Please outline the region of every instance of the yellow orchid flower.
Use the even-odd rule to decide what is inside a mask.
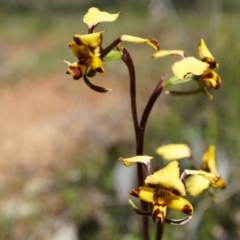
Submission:
[[[201,39],[200,43],[198,46],[199,53],[201,60],[201,61],[193,57],[187,57],[177,62],[176,61],[172,67],[175,76],[180,79],[184,79],[188,74],[193,74],[198,82],[204,93],[212,100],[213,98],[211,94],[207,91],[206,87],[217,89],[221,86],[221,81],[222,83],[220,76],[213,70],[219,66],[218,64],[208,49],[203,39]]]
[[[175,76],[167,81],[165,87],[190,81],[195,79],[199,83],[200,89],[196,89],[191,91],[186,92],[170,91],[166,92],[175,95],[185,95],[194,94],[202,92],[211,100],[213,100],[213,96],[209,93],[206,87],[217,89],[221,86],[221,81],[222,83],[220,76],[213,70],[219,66],[207,47],[203,39],[201,39],[198,47],[199,55],[201,59],[200,61],[194,57],[186,57],[184,51],[180,50],[161,50],[157,52],[152,55],[153,58],[164,57],[170,55],[179,55],[182,59],[174,63],[172,67],[173,72]]]
[[[98,8],[93,7],[89,9],[83,18],[83,22],[87,24],[88,28],[88,34],[82,35],[74,34],[73,39],[74,41],[69,42],[68,46],[72,51],[73,55],[79,60],[77,62],[71,63],[64,61],[68,65],[67,74],[71,74],[74,80],[77,80],[83,77],[84,80],[87,85],[94,90],[100,92],[104,92],[111,91],[111,89],[99,87],[92,84],[88,79],[88,77],[94,77],[96,72],[105,75],[105,71],[103,65],[103,61],[117,60],[122,58],[123,53],[119,47],[118,47],[121,42],[125,41],[127,42],[147,44],[154,48],[157,52],[159,50],[159,46],[157,42],[153,39],[146,39],[128,35],[123,35],[118,38],[111,43],[108,47],[102,48],[103,36],[104,31],[97,32],[93,32],[94,28],[101,22],[110,22],[114,21],[119,17],[120,13],[112,14],[105,12],[100,11]],[[116,51],[112,49],[117,48]]]
[[[183,172],[187,175],[192,175],[192,177],[186,183],[187,187],[187,191],[190,195],[195,196],[199,195],[201,192],[207,189],[211,186],[215,188],[219,188],[223,189],[227,188],[225,183],[219,174],[216,167],[215,156],[215,146],[211,145],[204,153],[202,157],[202,162],[201,169],[200,171],[196,170],[186,170]]]
[[[135,204],[130,200],[128,201],[135,211],[135,212],[141,215],[147,215],[152,216],[153,221],[161,224],[165,222],[170,224],[181,225],[186,223],[192,218],[193,212],[193,207],[190,202],[182,197],[186,194],[185,186],[183,182],[180,178],[180,170],[177,161],[172,161],[165,167],[157,171],[152,174],[148,174],[145,180],[145,185],[131,191],[130,190],[130,195],[136,197],[145,202],[149,203],[150,212],[146,212],[139,210]],[[152,158],[148,156],[139,156],[125,159],[123,157],[118,159],[124,163],[124,165],[129,166],[133,164],[138,162],[142,163],[146,166],[149,164]],[[171,219],[166,218],[167,208],[182,212],[188,215],[188,216],[182,219],[177,220]]]

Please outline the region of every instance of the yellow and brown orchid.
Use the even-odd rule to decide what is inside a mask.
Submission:
[[[204,153],[202,157],[202,162],[201,169],[200,171],[194,170],[185,170],[185,174],[188,175],[192,175],[192,177],[186,182],[187,186],[187,190],[189,194],[193,196],[197,196],[202,192],[210,187],[225,189],[226,185],[222,178],[219,174],[216,167],[215,154],[215,146],[211,145]]]
[[[188,193],[193,196],[197,196],[203,191],[211,187],[225,189],[226,185],[221,177],[218,172],[216,167],[215,156],[215,146],[211,145],[204,153],[202,157],[202,162],[200,170],[184,170],[181,176],[181,180],[191,176],[186,182],[187,190]],[[171,144],[158,147],[156,151],[164,160],[170,160],[187,158],[195,165],[193,161],[192,154],[190,148],[185,144]]]
[[[96,26],[101,22],[110,22],[114,21],[119,17],[120,13],[112,14],[105,12],[103,12],[98,9],[94,7],[89,9],[85,15],[84,14],[83,22],[87,24],[88,28],[88,34],[82,35],[74,34],[73,39],[68,45],[72,51],[74,56],[79,60],[77,62],[71,63],[67,61],[63,61],[67,64],[68,68],[66,73],[71,74],[74,80],[77,80],[83,77],[86,84],[91,88],[99,92],[106,92],[112,90],[94,85],[89,81],[87,77],[91,77],[95,76],[96,71],[104,76],[105,72],[103,65],[103,60],[111,60],[112,57],[107,57],[112,50],[117,47],[117,55],[113,56],[112,60],[121,59],[122,55],[121,48],[119,44],[124,41],[136,43],[144,43],[149,45],[153,47],[157,51],[159,50],[159,46],[157,42],[153,39],[146,39],[132,36],[128,35],[123,35],[118,38],[111,43],[108,47],[102,48],[103,36],[104,31],[97,32],[93,32]]]
[[[173,72],[176,78],[178,78],[173,80],[174,84],[178,84],[182,82],[177,80],[177,79],[189,81],[194,80],[198,82],[200,88],[189,92],[175,92],[177,91],[167,92],[177,95],[184,95],[197,93],[202,91],[211,101],[214,97],[208,92],[207,87],[218,89],[221,85],[221,79],[219,75],[214,71],[219,65],[210,52],[205,43],[203,39],[201,39],[198,48],[199,53],[201,60],[199,60],[194,57],[186,57],[184,51],[180,50],[161,50],[153,54],[152,57],[155,58],[162,57],[170,55],[177,55],[181,57],[181,60],[174,63],[172,67]],[[172,83],[168,85],[173,85]]]
[[[172,161],[165,167],[157,171],[152,174],[149,173],[150,169],[149,168],[152,157],[146,156],[139,156],[131,158],[118,158],[126,166],[130,166],[137,162],[143,163],[147,170],[147,176],[145,180],[145,186],[141,186],[138,188],[130,191],[130,195],[138,198],[142,201],[149,203],[149,212],[145,212],[138,209],[136,205],[130,200],[128,201],[135,211],[135,212],[141,215],[147,215],[152,216],[153,221],[161,224],[165,222],[176,225],[182,225],[188,222],[192,218],[193,212],[193,207],[190,202],[182,197],[186,195],[186,191],[184,182],[180,178],[180,170],[177,161]],[[177,219],[170,219],[166,217],[167,212],[167,208],[168,208],[187,214],[188,216],[184,218],[176,220]]]

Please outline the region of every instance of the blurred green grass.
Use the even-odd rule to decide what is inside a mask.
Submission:
[[[230,182],[239,178],[239,160],[240,155],[239,140],[239,120],[240,116],[239,105],[240,100],[239,87],[240,70],[238,66],[240,61],[240,35],[238,23],[239,15],[238,11],[219,9],[217,17],[211,13],[211,9],[207,7],[185,9],[169,15],[162,13],[163,17],[154,22],[148,14],[141,9],[140,13],[131,8],[125,11],[124,6],[120,6],[122,15],[114,24],[101,24],[97,30],[106,30],[104,44],[108,43],[122,34],[132,34],[143,37],[152,37],[158,40],[162,49],[176,48],[185,49],[188,55],[197,55],[197,45],[200,38],[204,38],[212,53],[221,65],[218,71],[223,81],[223,85],[218,91],[214,91],[214,102],[210,103],[204,96],[197,95],[191,97],[173,98],[166,96],[161,96],[154,109],[153,115],[150,119],[147,131],[145,152],[152,156],[157,146],[168,142],[186,142],[193,146],[199,140],[205,142],[203,147],[213,144],[217,144],[217,150],[229,159],[231,168]],[[75,61],[67,45],[72,38],[73,33],[86,33],[86,27],[82,22],[82,16],[86,10],[82,8],[82,12],[58,13],[54,12],[40,13],[33,12],[23,13],[13,12],[15,14],[1,13],[0,18],[1,55],[0,60],[0,86],[13,88],[17,81],[24,81],[25,78],[40,81],[50,74],[65,72],[65,67],[61,60]],[[79,183],[79,189],[74,185],[68,185],[57,191],[58,198],[63,202],[63,208],[68,212],[68,218],[76,222],[80,221],[89,216],[92,210],[90,203],[84,210],[80,206],[84,201],[87,205],[87,199],[81,200],[86,187],[95,192],[94,185],[98,182],[99,194],[109,195],[114,193],[112,183],[108,181],[109,167],[109,161],[116,153],[106,157],[105,150],[97,149],[98,156],[94,153],[85,160],[86,164],[79,166],[71,166],[81,172],[85,184]],[[152,52],[147,46],[132,45],[126,42],[136,64],[138,83],[138,91],[142,99],[147,99],[152,90],[165,71],[171,76],[170,66],[176,59],[170,58],[153,60],[148,58]],[[237,202],[228,198],[228,211],[223,212],[224,217],[218,216],[218,206],[214,207],[214,214],[208,213],[205,217],[207,221],[203,222],[195,239],[207,239],[206,235],[212,240],[212,227],[219,224],[219,218],[221,218],[221,224],[229,238],[236,237],[239,223],[229,216],[239,209]],[[136,229],[128,229],[125,233],[121,233],[116,216],[122,211],[122,207],[105,207],[101,208],[107,211],[109,232],[105,233],[106,239],[110,239],[113,234],[120,239],[131,235],[132,230],[134,235],[131,239],[138,239]],[[16,224],[23,222],[31,222],[34,226],[39,224],[48,213],[39,211],[35,217],[31,216],[19,221],[4,219],[0,220],[0,229],[4,229],[0,234],[0,239],[15,239]],[[126,80],[127,74],[123,65],[106,64],[109,79],[117,75],[120,80]],[[173,235],[177,239],[185,239],[177,236],[183,230],[175,228],[173,233],[172,226],[166,226],[166,235],[163,240],[171,239]],[[56,177],[55,182],[62,182],[64,172]],[[99,180],[94,178],[97,169],[101,169],[101,173],[96,176]],[[120,10],[112,7],[113,13]],[[93,176],[92,182],[85,182]],[[138,216],[130,216],[137,221]],[[43,205],[49,202],[43,199]],[[229,222],[235,227],[229,228]],[[80,160],[75,158],[74,163]],[[51,193],[47,198],[56,193]],[[132,211],[128,207],[126,211]]]

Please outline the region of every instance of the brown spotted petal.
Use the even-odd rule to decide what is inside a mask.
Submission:
[[[164,221],[166,216],[167,205],[166,207],[166,201],[164,197],[160,196],[161,197],[156,198],[154,202],[153,201],[152,215],[153,221],[156,222],[158,220],[161,225]]]
[[[73,38],[76,44],[80,46],[82,45],[86,46],[91,49],[92,52],[96,54],[97,53],[99,53],[101,48],[102,42],[102,36],[104,32],[105,31],[100,31],[102,32],[99,32],[83,35],[74,34]]]
[[[193,211],[193,207],[189,201],[183,198],[176,197],[170,196],[168,197],[167,195],[166,199],[166,203],[167,207],[168,207],[177,211],[183,212],[184,213],[188,215],[193,215],[194,209]]]
[[[222,83],[220,76],[214,71],[210,69],[206,70],[201,76],[201,80],[202,78],[203,80],[208,87],[212,88],[217,89],[221,86],[221,81]]]
[[[201,58],[203,62],[207,62],[209,64],[209,68],[212,69],[214,69],[218,67],[218,64],[210,52],[205,43],[203,39],[202,38],[198,46],[198,47],[200,58]]]
[[[83,65],[82,65],[77,62],[72,63],[72,64],[66,61],[63,62],[66,63],[69,67],[66,72],[67,74],[71,74],[74,80],[78,80],[79,79],[85,74],[87,70],[87,66]]]
[[[138,198],[143,201],[151,203],[153,202],[155,194],[155,191],[152,189],[148,187],[143,187],[145,186],[141,187],[140,187],[129,192],[129,194]]]
[[[72,51],[75,57],[76,57],[83,63],[85,63],[87,60],[88,59],[93,55],[88,47],[87,47],[83,45],[80,46],[78,45],[74,42],[70,42],[68,46],[69,46],[69,47]]]

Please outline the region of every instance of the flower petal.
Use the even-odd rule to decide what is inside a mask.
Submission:
[[[200,57],[203,61],[208,63],[209,64],[211,69],[217,68],[218,67],[218,63],[217,63],[212,55],[208,49],[203,39],[201,39],[199,44],[198,47]]]
[[[220,175],[216,175],[212,173],[207,172],[202,170],[186,170],[185,168],[184,173],[184,174],[188,176],[189,175],[197,175],[202,177],[209,181],[210,181],[211,185],[214,187],[219,187],[218,184],[219,178],[220,180]]]
[[[102,74],[103,75],[105,75],[105,69],[104,71],[102,60],[98,57],[93,55],[90,59],[89,63],[88,64],[89,67],[95,71],[96,71]]]
[[[71,74],[72,75],[74,80],[78,80],[79,79],[85,74],[87,70],[87,66],[79,64],[78,62],[70,63],[64,60],[64,64],[65,62],[69,67],[66,72],[67,74]]]
[[[218,174],[216,166],[215,157],[215,146],[213,145],[211,145],[204,153],[202,157],[202,167],[201,165],[202,170],[210,172],[214,174]]]
[[[70,49],[71,49],[73,53],[77,58],[81,60],[81,62],[86,62],[86,60],[92,56],[92,54],[89,48],[83,45],[80,46],[78,45],[74,42],[69,42],[69,45],[68,45]]]
[[[100,52],[100,48],[102,44],[102,36],[104,32],[105,31],[100,31],[102,32],[99,32],[83,35],[74,34],[73,38],[76,44],[80,46],[83,45],[87,46],[88,47],[92,50],[93,54],[94,52],[95,54]]]
[[[149,164],[153,158],[154,157],[146,156],[133,156],[135,157],[128,158],[124,158],[120,157],[119,160],[120,161],[126,166],[128,167],[138,162],[141,163],[146,164],[144,165],[149,165]]]
[[[217,89],[221,86],[221,81],[222,83],[220,76],[214,71],[210,69],[207,70],[203,73],[201,77],[204,81],[207,86],[212,88]]]
[[[155,191],[152,189],[148,187],[143,187],[145,186],[141,187],[140,187],[129,192],[129,194],[138,198],[143,201],[151,203],[155,200],[154,199]]]
[[[153,220],[155,223],[157,219],[160,223],[161,225],[164,221],[166,216],[166,210],[167,210],[165,198],[163,197],[158,197],[154,202],[153,204],[152,215]]]
[[[170,144],[162,146],[161,146],[156,149],[156,153],[160,155],[163,159],[168,160],[172,160],[184,158],[189,158],[191,155],[191,151],[189,147],[185,144]]]
[[[87,24],[89,29],[91,29],[99,23],[102,22],[110,22],[114,21],[119,17],[120,13],[112,14],[105,12],[100,11],[98,8],[93,7],[89,9],[88,9],[87,13],[84,15],[83,22]]]
[[[209,67],[210,66],[206,63],[196,59],[197,58],[191,57],[186,57],[179,61],[175,62],[172,68],[173,71],[175,76],[181,79],[185,79],[184,78],[187,74],[191,73],[198,76],[203,74]]]
[[[157,52],[152,55],[153,58],[164,57],[170,55],[175,55],[179,56],[183,58],[185,57],[185,55],[184,51],[180,50],[161,50]]]
[[[158,42],[154,39],[146,39],[133,36],[127,35],[123,35],[120,37],[121,41],[124,41],[136,43],[145,43],[151,46],[157,51],[160,49]]]
[[[184,213],[188,215],[193,215],[194,209],[193,211],[193,207],[189,201],[183,198],[175,197],[169,196],[171,197],[166,197],[166,201],[167,207],[168,207],[177,211],[183,212]]]
[[[172,161],[164,168],[158,171],[157,171],[151,175],[147,176],[144,183],[150,187],[155,188],[161,186],[169,190],[173,194],[178,196],[182,196],[186,194],[185,189],[184,183],[182,181],[179,177],[180,171],[177,161]]]
[[[187,187],[187,192],[191,195],[195,197],[197,196],[203,191],[209,187],[210,183],[207,179],[206,179],[201,176],[195,175],[189,178],[191,179],[187,179],[186,185]]]

